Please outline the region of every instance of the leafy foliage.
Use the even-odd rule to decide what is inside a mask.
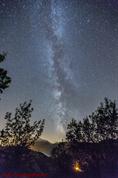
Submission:
[[[0,93],[3,93],[4,90],[9,87],[9,85],[11,82],[11,78],[7,75],[7,71],[2,68],[0,68]],[[6,54],[0,54],[0,63],[4,61],[6,56]]]
[[[117,110],[115,101],[112,101],[106,98],[105,97],[104,103],[101,103],[97,110],[87,117],[81,121],[77,122],[76,120],[72,119],[72,121],[68,124],[67,129],[66,137],[67,141],[72,142],[99,142],[105,140],[113,139],[117,139],[118,137],[118,108]]]
[[[55,148],[54,146],[54,150],[53,148],[51,155],[52,153],[53,158],[57,158],[60,154],[61,157],[63,153],[64,156],[65,152],[66,149],[65,148],[65,143],[63,142],[62,142],[58,143],[58,144]]]
[[[69,153],[69,149],[67,144],[64,143],[66,142],[62,142],[58,143],[58,144],[55,148],[54,147],[51,154],[57,168],[58,169],[62,168],[61,169],[62,172],[66,172],[66,174],[70,173],[70,165],[72,165],[72,158],[70,154]]]
[[[12,145],[19,146],[17,145],[28,147],[32,144],[39,138],[43,131],[44,125],[45,120],[39,121],[34,121],[33,125],[31,125],[30,120],[33,109],[31,106],[31,100],[29,103],[25,102],[22,105],[21,103],[18,109],[17,107],[14,116],[12,116],[12,113],[7,112],[5,116],[6,123],[5,130],[4,128],[1,132],[1,141],[2,145]]]

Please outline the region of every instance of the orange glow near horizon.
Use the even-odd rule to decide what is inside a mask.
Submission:
[[[81,166],[80,165],[78,161],[77,161],[73,164],[73,168],[76,173],[82,172]]]

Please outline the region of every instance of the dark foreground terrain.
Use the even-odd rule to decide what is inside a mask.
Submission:
[[[87,158],[90,162],[86,169],[81,172],[76,173],[73,169],[73,165],[71,163],[70,158],[66,158],[66,161],[63,156],[61,161],[57,160],[56,160],[50,157],[48,157],[41,153],[37,152],[21,147],[4,147],[6,148],[1,147],[0,150],[0,178],[9,177],[16,178],[21,177],[25,178],[26,177],[37,177],[58,178],[118,178],[118,150],[118,146],[116,142],[114,149],[107,150],[106,151],[107,147],[105,149],[105,153],[103,150],[102,156],[96,156],[97,152],[95,153],[94,149],[89,148],[92,146],[90,146],[84,145],[77,145],[75,146],[80,147],[79,152],[80,154],[80,150],[83,149],[84,151],[88,149],[92,151],[92,155],[89,150],[89,159]],[[76,153],[74,153],[74,159],[78,158],[77,147],[76,149]],[[67,167],[64,165],[68,165]]]

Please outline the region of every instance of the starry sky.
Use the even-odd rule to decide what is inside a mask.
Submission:
[[[1,97],[0,108],[1,127],[4,126],[4,121],[3,117],[6,111],[13,111],[18,104],[32,99],[33,103],[34,111],[32,115],[32,120],[46,119],[45,129],[42,137],[53,142],[61,140],[64,136],[65,132],[65,125],[73,118],[79,120],[94,111],[100,102],[106,97],[113,99],[118,100],[118,0],[0,0],[0,52],[4,51],[7,52],[7,59],[2,66],[9,71],[8,72],[12,79],[12,83],[9,89],[7,89]]]

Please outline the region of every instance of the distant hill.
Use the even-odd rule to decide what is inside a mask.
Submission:
[[[58,144],[56,143],[52,143],[48,141],[43,139],[39,139],[32,147],[31,145],[31,149],[35,151],[44,153],[45,155],[50,156],[51,154],[52,149]]]
[[[38,173],[44,173],[49,174],[49,173],[53,166],[52,165],[52,159],[48,157],[42,153],[36,152],[29,149],[28,149],[21,147],[15,147],[11,146],[13,147],[0,147],[0,177],[1,178],[3,173]],[[14,177],[13,175],[12,177]]]

